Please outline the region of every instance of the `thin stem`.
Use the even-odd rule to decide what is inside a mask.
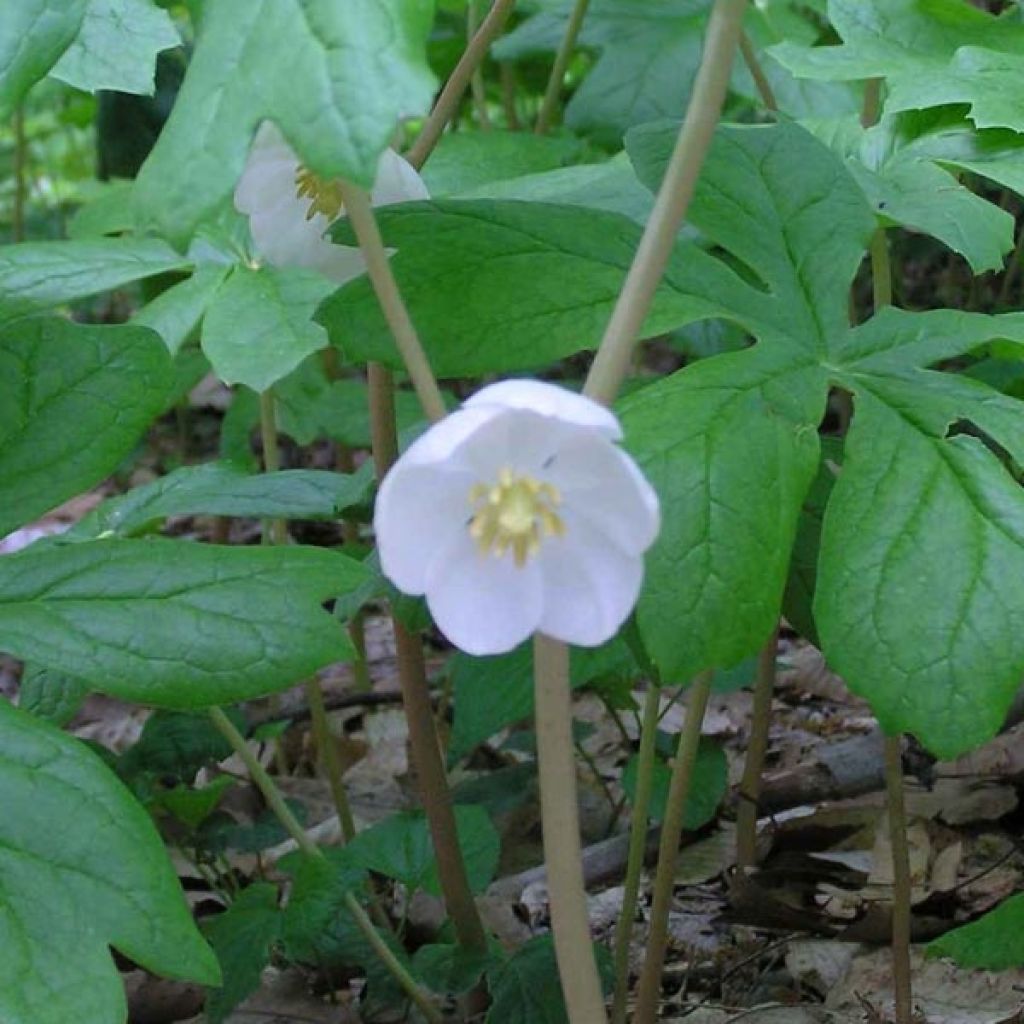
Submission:
[[[882,78],[874,78],[866,81],[865,85],[861,117],[861,125],[866,129],[878,122],[881,109],[881,96]]]
[[[342,181],[341,191],[347,214],[355,233],[367,265],[367,271],[381,308],[427,417],[434,421],[441,419],[446,411],[442,397],[428,360],[399,291],[367,193],[362,189]]]
[[[535,134],[544,135],[550,126],[552,118],[558,106],[559,96],[567,67],[573,53],[578,35],[589,5],[589,0],[576,0],[552,67],[535,127]]]
[[[516,101],[516,75],[515,66],[512,61],[501,61],[500,66],[500,80],[502,95],[502,104],[508,130],[519,131],[522,126],[519,118]]]
[[[1011,292],[1020,272],[1022,258],[1024,258],[1024,226],[1018,229],[1015,247],[1004,275],[997,300],[997,308],[1003,309],[1009,305]]]
[[[893,974],[895,1005],[895,1024],[913,1024],[910,946],[911,936],[911,876],[906,828],[901,741],[900,736],[886,736],[884,744],[888,812],[893,864],[892,940]]]
[[[343,839],[347,842],[354,838],[356,831],[351,810],[342,778],[342,772],[337,750],[327,720],[323,692],[318,680],[313,678],[307,681],[305,688],[316,747],[324,766],[336,811],[338,815]]]
[[[483,131],[490,131],[492,127],[487,107],[485,85],[481,60],[473,70],[470,83],[474,107],[480,127]],[[473,37],[477,31],[479,21],[477,0],[469,0],[466,13],[467,25],[467,45],[472,42]]]
[[[779,108],[776,97],[755,49],[749,37],[745,32],[741,32],[739,43],[740,50],[760,96],[764,106],[769,112],[777,113]]]
[[[280,468],[280,458],[273,393],[271,388],[259,394],[260,422],[264,469],[267,473],[277,472]],[[283,519],[264,521],[263,543],[281,545],[287,543],[286,523]]]
[[[354,688],[356,692],[367,693],[372,690],[372,681],[369,670],[366,651],[366,635],[365,624],[366,618],[364,609],[360,609],[353,616],[348,625],[348,632],[357,656],[352,662]]]
[[[662,276],[690,202],[724,102],[747,0],[715,0],[709,23],[704,52],[685,119],[650,217],[588,377],[585,390],[588,395],[606,404],[612,403],[628,370],[634,344],[648,312],[655,291]]]
[[[683,829],[684,814],[700,740],[702,727],[714,672],[706,671],[698,676],[691,687],[686,717],[674,761],[660,840],[657,866],[654,884],[649,937],[638,989],[638,1000],[633,1024],[650,1024],[657,1020],[662,971],[668,931],[668,920],[674,882],[675,862]]]
[[[535,715],[542,826],[552,925],[557,961],[570,1024],[599,1024],[607,1019],[602,988],[593,951],[583,875],[573,746],[568,647],[538,633],[534,639]]]
[[[655,762],[660,690],[652,681],[648,686],[643,710],[635,794],[630,822],[630,834],[622,909],[616,927],[614,943],[614,962],[615,986],[611,1019],[613,1024],[625,1024],[628,993],[630,946],[638,901],[639,887],[644,860],[650,800]]]
[[[260,791],[269,807],[304,854],[315,857],[323,857],[323,853],[304,830],[288,806],[281,793],[244,738],[221,708],[208,709],[211,720],[246,766],[252,780]],[[350,892],[343,901],[358,926],[395,979],[431,1024],[442,1024],[443,1018],[428,995],[419,986],[382,940],[365,911]]]
[[[408,162],[419,170],[436,145],[448,123],[456,112],[474,70],[482,61],[491,43],[501,30],[516,0],[496,0],[477,31],[445,85],[429,117],[417,139],[406,155]]]
[[[893,296],[892,289],[892,277],[888,243],[885,228],[879,227],[874,231],[870,244],[870,253],[872,269],[873,298],[874,308],[876,312],[883,307],[891,304]]]
[[[24,110],[20,104],[15,110],[13,119],[14,135],[14,183],[15,187],[12,223],[12,241],[17,242],[23,241],[25,236],[26,172],[27,143],[25,135]]]
[[[763,769],[768,747],[772,700],[775,681],[778,633],[776,628],[759,654],[755,684],[750,736],[746,753],[743,776],[739,788],[739,802],[737,814],[737,864],[742,869],[755,867],[757,861],[756,842],[758,807]]]

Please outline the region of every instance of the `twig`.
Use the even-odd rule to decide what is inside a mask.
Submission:
[[[896,1024],[913,1024],[910,946],[911,936],[911,877],[906,826],[901,743],[900,736],[887,736],[885,740],[885,755],[888,810],[893,866],[892,939],[893,973]]]
[[[765,108],[772,113],[778,113],[777,100],[771,85],[766,75],[751,41],[746,33],[742,32],[740,36],[739,45],[741,53],[754,81]]]

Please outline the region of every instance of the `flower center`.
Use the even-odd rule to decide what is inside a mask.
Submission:
[[[526,475],[518,475],[506,467],[499,472],[497,484],[477,484],[470,490],[469,500],[474,512],[469,527],[470,535],[475,539],[482,554],[492,552],[500,558],[511,548],[516,566],[522,567],[530,556],[538,552],[543,536],[562,536],[565,532],[565,524],[555,510],[562,500],[559,491],[551,484]]]
[[[326,181],[300,164],[295,173],[296,194],[298,199],[309,198],[311,202],[305,217],[310,221],[317,213],[322,214],[330,221],[337,219],[343,208],[340,180]]]

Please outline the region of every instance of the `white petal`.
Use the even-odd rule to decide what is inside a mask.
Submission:
[[[279,192],[283,189],[294,192],[294,178],[299,162],[296,155],[287,144],[273,122],[264,121],[260,126],[252,143],[246,164],[235,191],[235,205],[242,213],[251,214],[265,208],[274,203]]]
[[[374,207],[430,198],[427,187],[418,173],[405,159],[392,149],[386,149],[379,159],[376,177],[371,194],[371,202]]]
[[[562,441],[547,467],[547,478],[559,490],[565,506],[580,514],[625,550],[640,554],[654,542],[660,529],[660,510],[657,494],[629,455],[603,437],[588,431],[578,430],[562,434]]]
[[[563,537],[545,539],[537,556],[543,580],[543,608],[539,627],[541,631],[557,639],[582,646],[596,646],[611,638],[625,621],[638,599],[643,577],[643,555],[623,551],[581,516],[566,511],[564,517],[566,532]]]
[[[433,561],[428,572],[426,600],[435,622],[448,639],[456,646],[469,654],[481,656],[507,652],[528,638],[537,628],[541,612],[541,575],[535,558],[522,567],[516,566],[509,552],[502,558],[480,552],[467,530],[462,530]]]
[[[595,428],[614,441],[622,438],[622,431],[617,418],[609,409],[584,396],[561,387],[541,381],[526,379],[512,379],[490,385],[475,393],[464,405],[471,406],[491,404],[510,409],[524,409],[571,424]]]
[[[382,571],[403,592],[419,596],[426,591],[429,565],[460,535],[465,533],[471,510],[469,493],[474,481],[464,473],[447,471],[442,468],[412,464],[403,459],[394,465],[382,483],[376,499],[374,523]]]
[[[433,425],[408,448],[399,461],[424,465],[440,463],[450,459],[455,451],[489,421],[501,415],[502,410],[497,408],[467,409],[464,405]]]

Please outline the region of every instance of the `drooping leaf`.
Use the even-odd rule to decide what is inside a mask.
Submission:
[[[240,176],[255,128],[264,119],[275,121],[305,164],[325,178],[344,177],[368,188],[373,182],[380,153],[389,145],[399,117],[426,112],[436,83],[425,62],[425,42],[433,21],[432,0],[358,0],[340,5],[332,0],[256,0],[242,5],[226,0],[213,0],[205,5],[200,34],[184,83],[171,116],[136,182],[135,208],[141,224],[176,242],[185,243],[202,219],[228,197]]]
[[[927,955],[931,957],[949,957],[962,967],[994,971],[1008,970],[1024,965],[1024,893],[1019,893],[1007,899],[996,908],[977,920],[949,932],[928,944]]]
[[[130,327],[88,327],[55,318],[35,318],[0,327],[0,536],[103,479],[119,465],[151,421],[163,410],[171,375],[171,359],[157,336],[148,330]]]
[[[187,279],[171,286],[136,312],[131,322],[136,325],[149,327],[158,333],[171,353],[176,354],[196,327],[227,277],[230,268],[224,265],[208,264],[201,266]]]
[[[76,740],[0,700],[0,800],[4,808],[0,829],[0,933],[5,954],[0,963],[0,1017],[8,1024],[61,1024],[78,1019],[103,1024],[123,1024],[126,1014],[124,991],[108,945],[155,972],[216,985],[220,976],[215,958],[198,933],[161,841],[148,815],[95,755]]]
[[[88,694],[88,686],[77,678],[48,670],[39,666],[28,664],[23,670],[19,687],[19,707],[59,728],[65,725],[75,716]]]
[[[78,34],[53,67],[51,75],[78,89],[90,92],[105,89],[128,93],[151,95],[154,90],[154,71],[157,52],[180,45],[181,40],[168,13],[149,0],[88,0]]]
[[[95,689],[132,701],[175,709],[193,709],[235,702],[282,689],[330,662],[352,657],[352,647],[342,626],[319,607],[321,601],[358,587],[366,576],[361,564],[334,552],[303,548],[230,548],[169,541],[105,540],[31,548],[0,560],[0,650],[82,678]]]

